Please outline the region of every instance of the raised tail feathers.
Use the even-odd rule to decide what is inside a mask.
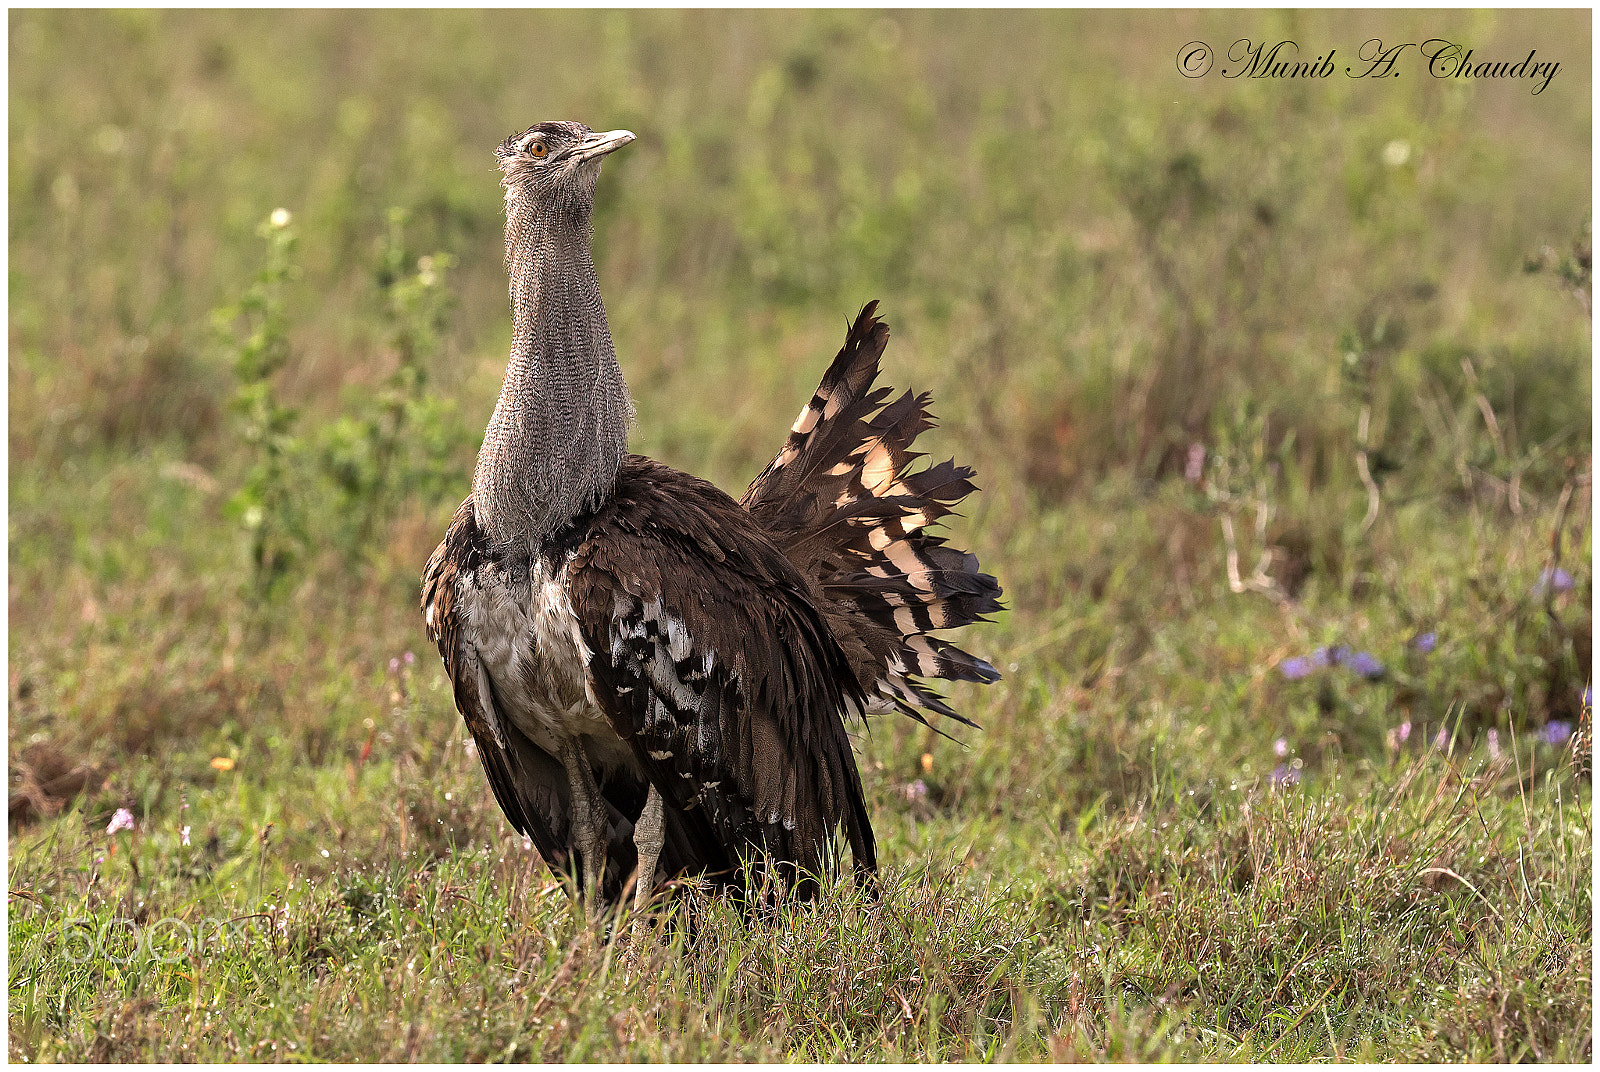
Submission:
[[[930,530],[973,490],[974,471],[951,460],[911,472],[921,454],[910,449],[918,434],[933,426],[929,395],[906,392],[890,402],[891,388],[873,386],[889,332],[871,302],[862,311],[810,401],[799,414],[781,451],[752,484],[741,502],[829,600],[828,619],[847,650],[864,689],[922,722],[924,709],[971,725],[920,678],[993,682],[1000,674],[988,663],[932,633],[968,625],[1001,608],[997,579],[981,572],[975,555],[949,546]]]

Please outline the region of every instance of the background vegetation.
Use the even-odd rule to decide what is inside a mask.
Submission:
[[[9,1042],[13,1060],[990,1058],[1573,1059],[1592,1057],[1591,819],[1587,737],[1591,636],[1590,19],[1586,13],[592,12],[29,12],[10,17],[9,232]],[[634,447],[738,491],[769,457],[860,305],[877,296],[893,325],[887,380],[933,391],[942,420],[925,449],[977,465],[983,489],[955,531],[1005,583],[1010,610],[967,638],[1008,676],[957,700],[984,728],[947,741],[891,718],[861,737],[862,766],[888,870],[885,904],[861,905],[848,889],[782,926],[741,921],[716,904],[634,965],[583,926],[494,807],[416,613],[417,575],[468,483],[509,342],[493,144],[549,117],[638,132],[601,180],[596,251],[617,345],[639,407]],[[1351,57],[1364,41],[1458,40],[1484,58],[1560,60],[1551,86],[1429,79],[1415,52],[1389,82],[1182,79],[1173,60],[1184,42],[1248,37]],[[223,939],[181,941],[165,921],[230,921]]]

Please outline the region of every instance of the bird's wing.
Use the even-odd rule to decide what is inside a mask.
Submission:
[[[630,457],[624,466],[611,501],[592,518],[575,548],[568,577],[572,604],[591,657],[588,672],[595,699],[635,754],[671,811],[702,812],[729,859],[751,859],[754,847],[787,867],[815,874],[823,864],[833,831],[843,824],[858,871],[875,869],[872,835],[842,711],[863,702],[861,687],[815,606],[815,594],[744,510],[714,486],[642,458]]]
[[[481,559],[481,535],[476,524],[472,498],[468,498],[456,513],[444,539],[429,560],[423,576],[422,608],[429,635],[436,642],[453,687],[455,703],[475,741],[476,749],[497,801],[515,829],[531,839],[548,865],[559,869],[567,865],[567,832],[570,790],[561,763],[527,738],[499,710],[492,681],[463,627],[459,604],[461,576],[474,572]]]

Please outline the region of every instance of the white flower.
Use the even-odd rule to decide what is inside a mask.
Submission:
[[[1398,168],[1407,162],[1411,154],[1411,147],[1408,142],[1399,139],[1389,141],[1382,151],[1382,159],[1384,163],[1393,168]]]
[[[180,836],[182,845],[186,846],[190,845],[190,833],[191,827],[187,825],[182,827]]]
[[[118,808],[108,826],[106,832],[111,835],[123,829],[131,830],[135,828],[135,823],[131,812],[125,808]]]
[[[281,207],[274,210],[271,214],[269,220],[272,227],[279,228],[285,228],[290,222],[292,217],[290,213],[287,209]]]

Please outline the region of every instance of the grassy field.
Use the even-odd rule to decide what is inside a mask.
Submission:
[[[1590,25],[1589,13],[591,12],[23,12],[10,17],[8,1056],[13,1060],[1590,1060],[1592,1056]],[[583,922],[496,809],[416,610],[418,573],[468,484],[510,341],[492,146],[536,120],[569,118],[639,133],[601,179],[595,250],[617,347],[639,408],[633,448],[739,491],[769,458],[862,304],[877,297],[892,327],[887,382],[933,391],[940,420],[923,449],[976,465],[982,489],[953,530],[1005,584],[1008,611],[963,639],[1007,676],[955,699],[984,728],[946,740],[892,717],[862,731],[859,756],[886,872],[881,904],[840,886],[813,910],[752,922],[690,890],[675,911],[693,919],[626,953]],[[1551,83],[1434,78],[1413,46],[1391,80],[1183,78],[1174,59],[1187,41],[1208,41],[1219,60],[1242,37],[1355,60],[1363,42],[1459,41],[1482,60],[1559,60]]]

